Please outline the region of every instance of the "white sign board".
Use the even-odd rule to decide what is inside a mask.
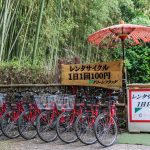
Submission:
[[[129,108],[130,122],[150,122],[150,89],[130,89],[129,92]]]

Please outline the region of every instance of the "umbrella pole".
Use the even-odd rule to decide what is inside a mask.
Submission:
[[[125,60],[125,47],[124,38],[122,41],[122,45],[123,57],[122,55],[123,59],[123,63]],[[125,67],[125,66],[124,65],[124,67]]]
[[[122,83],[123,97],[123,102],[126,104],[125,109],[125,117],[127,121],[128,119],[128,117],[127,113],[128,115],[127,110],[128,110],[127,107],[127,76],[126,72],[125,59],[125,39],[120,40],[122,41],[122,45],[123,57],[122,55],[123,63],[122,73],[123,77]],[[128,121],[126,123],[126,129],[128,129]]]
[[[123,54],[122,59],[123,57],[123,84],[122,82],[123,86],[123,100],[126,105],[127,103],[127,77],[125,65],[125,39],[121,39],[122,43],[122,50]]]

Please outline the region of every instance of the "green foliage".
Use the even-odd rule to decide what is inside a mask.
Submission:
[[[136,24],[149,26],[150,24],[150,18],[146,15],[141,15],[139,16],[138,16],[132,19],[131,23]]]
[[[127,50],[127,55],[126,64],[128,75],[128,79],[130,83],[146,83],[150,82],[150,56],[149,58],[150,54],[150,48],[145,46],[141,47],[143,46],[135,46],[137,47],[133,47]]]
[[[125,66],[127,70],[128,82],[131,83],[149,83],[150,81],[150,51],[150,47],[145,45],[146,46],[137,46],[131,47],[131,46],[127,48],[127,44],[125,50],[126,55]],[[121,48],[116,48],[118,49],[112,50],[112,59],[120,59],[122,56],[122,52]]]
[[[134,9],[134,5],[132,0],[118,0],[119,2],[120,9],[121,13],[121,18],[125,20],[127,22],[128,22],[133,18],[134,18],[136,14],[135,15]]]
[[[50,72],[41,66],[39,65],[31,65],[31,63],[27,61],[23,64],[19,64],[19,61],[16,59],[13,60],[8,62],[4,62],[0,64],[0,84],[32,84],[30,83],[36,84],[34,83],[39,84],[37,83],[41,84],[45,83],[46,84],[51,83],[53,79],[52,76],[51,72]]]

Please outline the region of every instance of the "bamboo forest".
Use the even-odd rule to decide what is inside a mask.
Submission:
[[[97,47],[87,42],[87,37],[94,32],[108,26],[118,24],[120,20],[124,20],[126,23],[150,26],[150,9],[149,0],[0,0],[0,78],[0,84],[21,83],[52,83],[55,73],[55,69],[57,65],[57,60],[60,58],[71,58],[76,56],[80,57],[82,63],[90,63],[116,60],[122,58],[121,44],[116,43],[117,47],[111,48],[107,46],[103,47]],[[143,43],[140,45],[132,46],[127,42],[125,43],[126,57],[125,63],[127,68],[128,83],[148,83],[150,80],[150,43]]]

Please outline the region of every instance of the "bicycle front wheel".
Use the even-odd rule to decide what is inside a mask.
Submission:
[[[18,130],[20,134],[23,138],[27,140],[35,138],[37,134],[36,127],[36,121],[37,115],[31,115],[29,111],[25,111],[23,112],[22,112],[19,118],[18,123]]]
[[[13,111],[8,111],[10,112],[5,112],[3,115],[2,119],[1,120],[1,129],[3,134],[7,137],[13,139],[13,138],[17,138],[19,136],[18,127],[18,119],[17,117],[16,119]]]
[[[4,135],[3,134],[1,128],[1,121],[2,115],[0,118],[0,136]]]
[[[75,124],[76,134],[79,140],[84,144],[90,145],[95,143],[97,140],[94,134],[94,125],[96,118],[95,116],[88,113],[84,114],[83,114],[79,116],[78,117]]]
[[[75,133],[75,118],[76,118],[74,113],[70,112],[65,112],[61,114],[60,114],[57,120],[57,124],[56,129],[58,136],[63,142],[68,143],[72,143],[76,141],[77,139],[77,137]]]
[[[56,128],[56,124],[57,116],[55,114],[54,115],[52,111],[47,111],[43,112],[38,116],[37,121],[37,131],[38,135],[40,138],[42,140],[46,142],[50,142],[54,141],[57,137]]]
[[[105,147],[106,147],[110,146],[114,144],[116,140],[118,131],[116,122],[114,118],[109,116],[107,113],[107,115],[101,114],[96,118],[95,126],[94,124],[94,129],[95,135],[99,143]]]

